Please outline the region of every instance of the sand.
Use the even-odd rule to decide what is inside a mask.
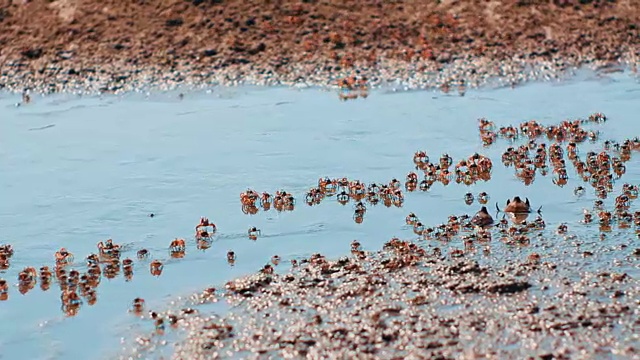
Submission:
[[[0,3],[0,88],[12,91],[61,92],[119,92],[144,89],[248,84],[267,85],[335,86],[338,79],[353,76],[366,79],[371,87],[390,83],[409,88],[447,87],[451,85],[476,87],[497,79],[500,85],[514,85],[529,79],[553,79],[580,65],[601,69],[624,64],[636,72],[640,51],[640,8],[635,0],[556,0],[382,1],[378,0],[340,1],[167,0],[161,1],[5,0]]]
[[[575,257],[569,254],[566,262],[559,264],[532,258],[505,264],[498,260],[480,266],[478,261],[453,256],[449,251],[430,253],[408,242],[392,241],[383,250],[330,261],[319,255],[314,255],[300,266],[282,274],[257,274],[229,282],[225,289],[193,295],[181,310],[171,310],[157,314],[158,318],[168,319],[180,339],[173,347],[173,359],[245,358],[250,359],[282,358],[337,359],[473,359],[478,358],[501,359],[638,358],[640,315],[638,304],[640,283],[626,274],[606,271],[575,273]],[[151,334],[136,338],[137,345],[124,353],[122,357],[147,358],[166,345],[163,335]],[[228,301],[233,307],[227,315],[201,314],[188,307],[217,300]],[[619,251],[623,263],[637,263],[637,257],[627,248]]]

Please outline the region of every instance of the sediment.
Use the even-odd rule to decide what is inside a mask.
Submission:
[[[232,305],[230,312],[224,315],[200,314],[194,309],[172,310],[155,315],[159,318],[170,318],[181,339],[172,346],[174,359],[246,358],[373,359],[380,358],[431,359],[492,358],[501,359],[636,358],[639,344],[640,316],[638,304],[640,289],[638,280],[624,273],[600,270],[577,273],[570,269],[576,265],[570,260],[560,264],[534,258],[480,264],[474,256],[458,258],[435,249],[431,252],[407,242],[392,240],[381,252],[361,253],[332,261],[315,254],[293,270],[280,274],[260,273],[230,281],[223,290],[205,292],[191,296],[189,306],[223,299]],[[149,358],[166,344],[163,336],[138,337],[137,345],[122,357]],[[638,259],[626,248],[621,251],[621,262],[634,263]]]
[[[366,79],[371,87],[390,83],[409,88],[447,87],[451,85],[475,87],[494,80],[503,85],[513,85],[525,80],[558,78],[573,68],[581,66],[610,69],[612,65],[625,65],[635,72],[640,56],[640,8],[635,0],[442,0],[438,1],[320,0],[277,1],[233,0],[96,1],[82,0],[5,0],[0,3],[0,88],[11,91],[62,92],[118,92],[148,88],[194,87],[243,84],[274,85],[335,86],[337,79],[352,76]]]

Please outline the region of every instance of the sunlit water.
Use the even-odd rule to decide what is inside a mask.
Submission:
[[[83,257],[96,251],[96,242],[109,238],[129,249],[122,256],[135,259],[135,251],[145,247],[153,253],[148,261],[136,260],[133,280],[103,278],[98,290],[98,301],[94,306],[83,305],[76,317],[66,318],[60,308],[60,290],[55,282],[46,293],[37,287],[23,296],[12,286],[8,301],[0,302],[0,359],[107,358],[119,353],[121,338],[135,335],[142,321],[127,313],[135,296],[147,299],[147,308],[162,308],[174,298],[210,286],[221,287],[226,280],[256,271],[277,253],[284,261],[278,268],[287,268],[289,260],[319,252],[333,258],[346,254],[353,239],[358,239],[366,250],[376,250],[393,236],[417,238],[403,220],[409,212],[415,212],[427,226],[444,222],[449,214],[475,213],[480,205],[465,206],[463,193],[488,191],[492,205],[517,195],[528,197],[536,208],[542,205],[549,235],[560,222],[569,223],[569,233],[579,235],[578,240],[546,239],[547,257],[554,262],[588,249],[597,255],[576,264],[576,271],[619,267],[606,252],[623,244],[638,247],[632,230],[614,229],[605,242],[599,240],[597,225],[581,225],[582,208],[591,208],[596,197],[591,186],[581,199],[572,194],[575,186],[584,185],[568,163],[570,182],[563,189],[552,184],[550,177],[539,177],[527,188],[498,160],[508,144],[503,139],[484,149],[478,136],[477,119],[484,116],[501,126],[534,119],[548,125],[602,111],[611,121],[588,127],[600,131],[601,138],[621,140],[640,135],[640,88],[637,81],[623,73],[604,77],[589,76],[561,84],[535,83],[515,89],[470,91],[464,97],[427,92],[374,91],[366,100],[339,102],[335,93],[315,90],[235,88],[188,94],[180,101],[175,93],[166,94],[89,97],[58,96],[36,97],[30,105],[14,107],[19,98],[3,94],[0,103],[0,243],[11,243],[15,250],[10,269],[0,274],[14,285],[19,271],[27,266],[54,265],[54,251],[64,246],[76,255],[76,268],[84,271]],[[310,208],[302,202],[303,195],[321,176],[342,177],[386,184],[394,177],[402,180],[413,169],[412,156],[416,150],[426,150],[434,159],[446,152],[456,161],[477,152],[490,156],[494,162],[492,181],[469,186],[435,184],[429,192],[408,193],[403,208],[370,207],[362,224],[353,223],[353,203],[343,207],[332,198]],[[242,214],[238,195],[248,187],[272,193],[281,188],[295,194],[299,200],[295,212],[277,213],[274,209],[251,216]],[[192,232],[200,216],[207,216],[219,226],[214,245],[208,251],[197,251]],[[530,247],[508,247],[497,244],[494,254],[507,260],[523,258],[532,251],[542,251],[534,238]],[[624,181],[637,184],[640,178],[639,157],[635,154],[606,204],[610,205]],[[175,236],[190,239],[185,259],[169,260],[168,245]],[[151,277],[148,262],[155,258],[165,261],[164,273],[159,277]],[[263,236],[254,242],[246,238],[249,226],[261,228]],[[228,249],[238,254],[235,267],[225,262]],[[602,149],[601,143],[580,146],[582,158],[588,149]],[[624,266],[618,270],[638,277],[638,268]],[[213,308],[224,312],[223,303]],[[462,249],[461,242],[450,244]]]

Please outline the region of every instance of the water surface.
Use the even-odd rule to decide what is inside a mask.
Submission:
[[[563,188],[552,185],[550,177],[539,177],[527,188],[498,159],[508,144],[502,139],[491,148],[483,148],[478,136],[477,119],[484,116],[501,126],[534,119],[546,125],[603,111],[611,120],[602,125],[589,125],[604,139],[621,140],[639,135],[640,89],[637,81],[622,73],[558,83],[534,83],[513,89],[470,91],[463,97],[430,92],[374,91],[368,98],[339,103],[336,93],[316,90],[238,88],[186,94],[182,101],[173,93],[93,97],[60,96],[36,97],[30,105],[15,107],[17,96],[0,96],[0,243],[12,243],[15,250],[10,269],[0,275],[15,285],[18,272],[26,266],[54,265],[54,251],[64,246],[76,255],[76,268],[84,271],[83,257],[96,251],[96,242],[110,238],[128,248],[122,256],[134,258],[137,250],[145,247],[166,264],[162,277],[151,277],[147,262],[136,260],[134,280],[127,282],[122,276],[109,280],[103,277],[95,306],[83,305],[77,316],[67,319],[60,310],[59,288],[55,283],[47,293],[37,288],[23,296],[12,286],[8,301],[0,303],[0,357],[8,359],[107,358],[118,352],[122,338],[134,335],[142,322],[127,312],[134,297],[144,297],[149,308],[166,306],[173,298],[210,286],[221,287],[226,280],[256,271],[277,253],[283,260],[280,268],[288,267],[288,260],[320,252],[331,258],[346,254],[353,239],[358,239],[366,250],[376,250],[393,236],[416,238],[403,221],[408,212],[415,212],[428,226],[442,223],[449,214],[475,213],[479,205],[465,206],[462,195],[487,191],[492,203],[518,195],[529,198],[535,207],[542,206],[549,233],[561,222],[568,222],[570,234],[579,235],[580,249],[574,242],[560,238],[545,243],[551,260],[561,261],[567,254],[592,249],[597,255],[576,265],[576,271],[605,268],[640,275],[637,267],[616,263],[606,250],[637,244],[632,230],[614,230],[604,242],[598,239],[597,225],[581,225],[582,208],[591,208],[596,196],[590,186],[585,196],[577,198],[571,189],[583,184],[569,167],[569,184]],[[248,188],[272,193],[281,188],[299,197],[322,176],[342,177],[380,183],[403,178],[413,168],[412,157],[415,150],[425,150],[435,159],[446,151],[455,161],[478,152],[494,160],[493,180],[471,186],[435,184],[429,192],[408,193],[403,208],[370,207],[362,225],[352,220],[353,205],[341,206],[333,198],[310,208],[300,200],[294,212],[261,212],[251,217],[240,212],[239,193]],[[220,230],[211,249],[197,251],[192,231],[200,216],[208,216]],[[508,260],[522,258],[542,245],[520,248],[506,247],[496,241],[494,254]],[[166,248],[175,236],[190,239],[185,259],[171,260]],[[605,204],[611,204],[623,182],[639,183],[638,155],[627,164],[627,172]],[[245,235],[249,226],[259,227],[264,235],[254,242]],[[237,252],[237,262],[232,268],[225,260],[228,249]],[[601,150],[601,143],[581,145],[581,157],[590,149]],[[223,303],[212,308],[223,312]]]

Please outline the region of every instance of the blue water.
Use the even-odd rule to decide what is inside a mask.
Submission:
[[[17,284],[17,273],[26,266],[54,265],[54,252],[63,246],[75,254],[77,269],[84,271],[83,257],[96,251],[96,242],[110,238],[129,249],[122,255],[136,260],[133,280],[102,278],[95,306],[82,305],[78,315],[69,319],[60,311],[60,292],[56,283],[45,293],[37,287],[23,296],[12,286],[8,300],[0,303],[0,359],[111,358],[142,323],[128,312],[134,297],[144,297],[148,308],[162,308],[173,299],[208,286],[221,287],[226,280],[255,271],[277,253],[283,260],[279,268],[287,268],[289,260],[320,252],[331,258],[348,253],[352,239],[358,239],[367,250],[376,250],[393,236],[415,238],[403,219],[412,210],[429,226],[444,222],[449,214],[475,213],[480,205],[466,206],[463,201],[464,192],[489,192],[491,204],[518,195],[528,197],[536,208],[542,206],[549,229],[567,221],[570,232],[582,236],[582,250],[637,244],[633,231],[614,230],[607,243],[597,240],[597,226],[579,225],[583,208],[591,208],[596,195],[590,187],[581,199],[573,195],[573,187],[583,185],[569,168],[570,182],[564,189],[553,185],[550,176],[538,178],[527,188],[498,159],[508,144],[500,139],[492,148],[483,148],[478,135],[477,119],[484,116],[501,126],[533,119],[548,125],[602,111],[611,121],[588,128],[600,131],[601,138],[620,140],[640,135],[640,85],[625,73],[602,77],[586,77],[562,83],[533,83],[514,89],[468,91],[465,97],[429,92],[374,91],[367,99],[339,102],[336,92],[274,88],[218,88],[209,92],[187,93],[182,101],[175,93],[135,94],[97,97],[62,95],[34,98],[32,103],[15,108],[18,97],[6,94],[0,96],[0,242],[12,244],[15,250],[9,270],[0,272],[0,277]],[[446,151],[456,161],[477,152],[491,157],[494,162],[493,180],[471,186],[435,184],[429,193],[408,193],[403,208],[370,207],[363,224],[353,223],[353,205],[341,206],[332,198],[313,208],[302,204],[303,193],[322,176],[343,177],[387,184],[394,177],[402,180],[413,167],[412,158],[415,150],[427,150],[434,160]],[[242,214],[238,195],[247,188],[273,193],[280,188],[295,194],[299,201],[295,211],[278,213],[273,210],[252,216]],[[201,216],[208,216],[219,228],[213,247],[204,252],[196,249],[192,231]],[[627,165],[627,172],[605,204],[611,204],[623,182],[640,183],[639,156],[635,155]],[[190,240],[185,259],[169,260],[168,243],[177,236]],[[582,267],[616,267],[606,254],[589,259]],[[166,262],[163,275],[151,277],[148,262],[155,258]],[[504,257],[521,258],[531,250],[502,248],[496,252]],[[548,256],[562,258],[571,248],[569,242],[558,243]],[[249,226],[259,227],[264,235],[254,242],[245,235]],[[134,253],[142,247],[153,252],[149,260],[137,260]],[[238,254],[235,267],[225,262],[228,249]],[[588,149],[601,149],[601,143],[581,146],[582,158]],[[639,276],[636,266],[621,269]]]

